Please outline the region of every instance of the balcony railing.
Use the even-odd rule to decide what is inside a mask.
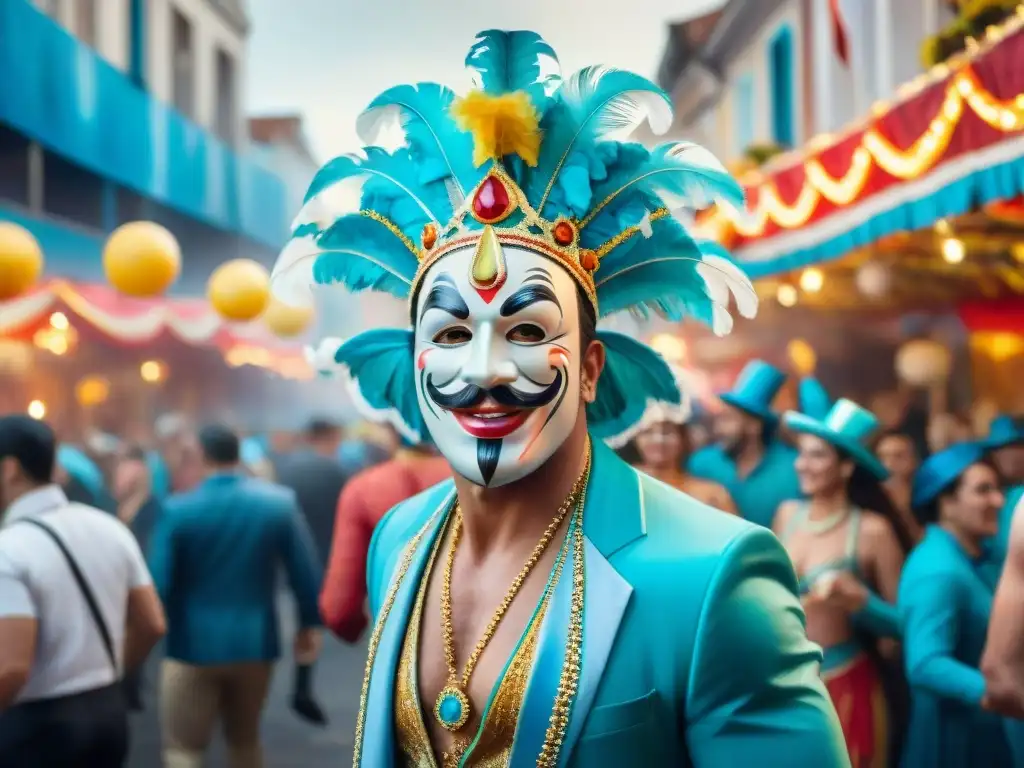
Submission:
[[[281,246],[287,235],[288,212],[286,187],[276,175],[250,158],[234,152],[219,140],[133,84],[126,75],[102,59],[25,0],[0,0],[0,120],[68,159],[139,194],[223,230],[236,232],[273,247]]]

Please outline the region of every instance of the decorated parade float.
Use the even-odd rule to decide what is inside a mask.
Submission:
[[[915,387],[945,384],[943,377],[951,374],[953,390],[968,393],[964,399],[985,400],[1006,411],[1024,408],[1018,382],[1024,374],[1024,140],[1024,5],[968,2],[958,23],[927,43],[923,59],[933,64],[927,73],[902,87],[892,103],[875,105],[870,114],[840,134],[819,136],[797,151],[777,155],[742,177],[748,194],[746,211],[711,209],[700,218],[703,234],[726,243],[752,276],[764,301],[756,332],[785,329],[785,336],[828,333],[840,347],[867,324],[891,328],[891,337],[914,342],[897,373]],[[997,5],[1007,6],[995,17],[989,11]]]

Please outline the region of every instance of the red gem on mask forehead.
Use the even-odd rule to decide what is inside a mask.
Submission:
[[[509,192],[499,179],[493,176],[488,176],[475,192],[472,202],[472,207],[475,218],[484,223],[491,223],[499,221],[508,214],[511,202]]]

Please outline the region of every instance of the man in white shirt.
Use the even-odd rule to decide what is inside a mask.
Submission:
[[[120,768],[127,755],[127,713],[121,683],[123,671],[141,664],[165,631],[164,614],[139,547],[129,530],[116,518],[86,505],[69,503],[59,486],[52,484],[56,450],[54,434],[46,424],[20,415],[0,417],[0,756],[0,768],[35,766],[54,768]]]

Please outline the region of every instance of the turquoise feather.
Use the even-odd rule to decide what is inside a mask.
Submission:
[[[731,275],[719,277],[716,271],[712,276],[711,286],[701,273],[705,257],[702,246],[690,237],[679,223],[669,217],[653,222],[651,238],[634,237],[629,245],[612,250],[603,260],[595,276],[599,307],[602,315],[630,309],[644,317],[651,312],[670,320],[695,319],[711,327],[718,333],[727,332],[732,322],[728,309],[732,286],[719,284]],[[737,267],[739,291],[746,279]],[[716,258],[722,257],[709,243],[708,252]]]
[[[319,284],[343,283],[350,291],[375,290],[386,292],[400,298],[407,298],[418,266],[417,258],[407,247],[404,242],[379,222],[358,214],[341,217],[317,238],[317,245],[324,251],[317,257],[313,271],[314,281]]]
[[[624,334],[608,331],[599,331],[597,337],[605,346],[606,363],[599,381],[595,401],[587,406],[587,421],[590,432],[598,439],[605,439],[620,434],[637,422],[645,411],[648,399],[675,404],[680,402],[682,396],[671,368],[659,354],[646,345]]]
[[[644,194],[659,197],[665,207],[676,209],[682,207],[701,210],[714,202],[724,201],[737,208],[742,208],[744,201],[744,190],[710,152],[690,142],[674,142],[660,145],[633,167],[620,167],[604,181],[594,186],[593,195],[595,203],[604,202],[608,204],[625,196]]]
[[[492,29],[479,33],[465,60],[465,65],[475,73],[474,82],[481,89],[490,94],[499,95],[521,90],[526,91],[537,109],[542,113],[548,100],[547,92],[560,82],[560,76],[549,72],[545,74],[542,60],[550,58],[557,67],[558,57],[553,48],[537,33],[529,31],[507,31]]]
[[[335,355],[335,361],[345,366],[358,387],[359,393],[369,407],[379,414],[399,419],[395,427],[417,441],[428,435],[417,401],[414,363],[413,359],[414,339],[413,330],[377,329],[364,332],[350,339],[339,347]]]
[[[373,144],[386,121],[398,119],[405,133],[411,157],[422,184],[451,179],[463,198],[480,182],[486,172],[486,167],[478,170],[473,163],[473,140],[470,134],[459,129],[449,112],[457,95],[450,89],[433,83],[395,86],[376,97],[357,120],[357,133],[366,144]]]
[[[670,98],[662,89],[647,79],[631,73],[597,67],[588,67],[576,73],[562,83],[541,124],[544,135],[537,167],[529,176],[524,192],[532,205],[538,207],[549,185],[557,181],[563,167],[573,152],[592,152],[595,144],[611,134],[630,131],[638,126],[645,117],[650,120],[655,133],[666,131],[671,122],[672,107]]]

